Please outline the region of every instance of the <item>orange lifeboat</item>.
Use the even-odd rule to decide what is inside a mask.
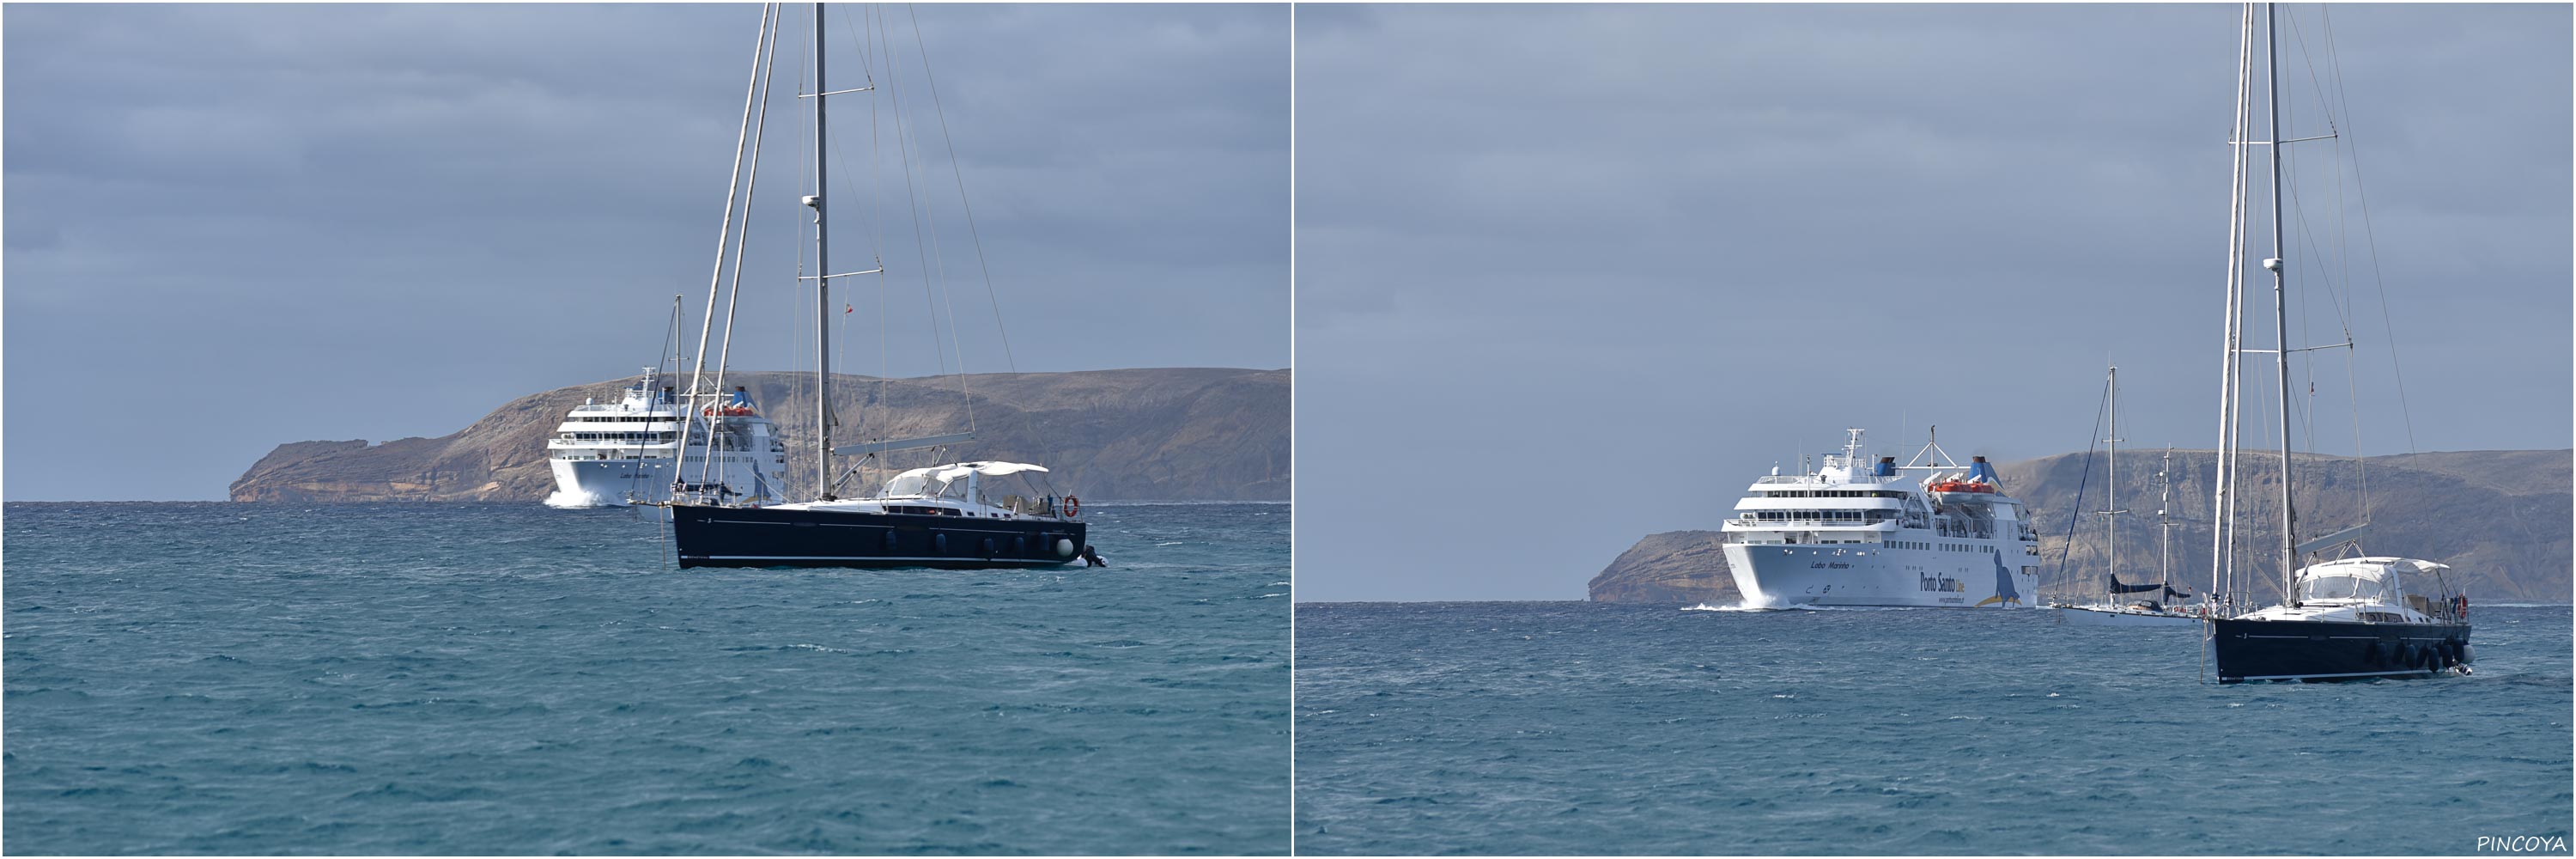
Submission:
[[[1981,482],[1959,481],[1943,481],[1933,484],[1929,489],[1934,492],[1961,492],[1994,493],[1996,489],[1990,484]]]

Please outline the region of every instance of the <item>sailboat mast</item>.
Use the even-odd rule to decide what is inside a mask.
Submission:
[[[2263,266],[2271,272],[2275,296],[2276,360],[2279,389],[2280,492],[2281,524],[2282,597],[2285,604],[2296,605],[2295,590],[2296,551],[2295,522],[2291,482],[2290,373],[2286,335],[2285,262],[2283,257],[2282,186],[2279,117],[2277,14],[2275,4],[2265,4],[2268,107],[2267,135],[2269,139],[2273,253]]]
[[[826,126],[825,67],[826,4],[817,1],[813,6],[812,30],[814,63],[813,130],[813,159],[814,193],[806,199],[812,209],[815,231],[817,300],[816,331],[817,409],[816,448],[818,476],[817,498],[831,501],[831,466],[828,320],[830,266],[828,259],[828,234],[825,202],[828,142]]]
[[[2118,545],[2117,516],[2124,511],[2119,508],[2117,490],[2117,445],[2118,441],[2116,364],[2108,369],[2109,401],[2108,405],[2110,432],[2107,440],[2109,469],[2107,490],[2108,508],[2103,512],[2108,520],[2109,544],[2109,577],[2106,581],[2106,595],[2109,595],[2109,582],[2116,581],[2119,570],[2117,565]]]
[[[745,102],[719,235],[718,252],[711,270],[709,295],[701,326],[701,336],[694,358],[685,368],[690,374],[689,385],[679,404],[681,430],[672,460],[672,500],[678,500],[685,485],[685,458],[694,431],[701,423],[701,416],[690,414],[699,410],[705,356],[712,334],[715,305],[721,290],[728,243],[733,231],[735,202],[740,195],[745,142],[749,140],[755,97],[763,63],[764,47],[780,19],[773,17],[771,8],[764,5],[755,43],[754,62],[746,85]],[[711,437],[704,445],[710,458],[714,454],[713,421],[707,420],[705,426]],[[680,370],[675,343],[675,373]],[[746,208],[750,205],[748,198],[742,198]]]
[[[2231,173],[2222,342],[2222,364],[2219,431],[2212,486],[2212,566],[2209,592],[2222,602],[2231,600],[2236,581],[2234,564],[2236,484],[2241,478],[2235,466],[2239,446],[2238,429],[2240,415],[2243,254],[2247,242],[2246,197],[2248,190],[2248,149],[2250,142],[2250,91],[2254,4],[2246,3],[2240,10],[2239,49],[2236,66],[2235,104],[2230,135]]]
[[[2169,475],[2172,449],[2169,445],[2165,450],[2158,474],[2159,484],[2159,502],[2160,558],[2160,578],[2167,588],[2171,586],[2170,549],[2170,480]]]

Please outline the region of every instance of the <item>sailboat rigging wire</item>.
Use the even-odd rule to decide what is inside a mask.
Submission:
[[[931,97],[950,164],[981,276],[987,291],[999,340],[1005,351],[1006,370],[1017,375],[1015,355],[1008,336],[986,254],[980,243],[980,234],[962,176],[962,165],[956,154],[952,135],[945,120],[944,111],[914,5],[907,2],[905,6],[922,60],[924,79]],[[1029,435],[1040,447],[1043,461],[1052,461],[1051,447],[1045,434],[1038,431],[1033,413],[1023,410],[1021,414]],[[1050,495],[1054,493],[1050,482],[1042,472],[1034,472]]]
[[[2321,108],[2325,110],[2329,133],[2335,132],[2337,126],[2331,102],[2326,98],[2322,88],[2322,77],[2318,75],[2313,59],[2313,55],[2305,42],[2304,33],[2297,22],[2294,8],[2289,15],[2295,41],[2300,51],[2302,59],[2311,77],[2312,89],[2316,94]]]
[[[970,230],[970,237],[994,313],[997,331],[1006,354],[1006,366],[1012,373],[1017,373],[1015,358],[1008,339],[986,256],[980,244],[980,236],[962,177],[962,171],[944,115],[944,111],[913,4],[907,3],[906,8],[923,62],[923,72],[948,153],[965,218]]]
[[[2302,256],[2302,264],[2287,271],[2287,275],[2301,296],[2299,320],[2302,343],[2314,343],[2310,328],[2311,291],[2304,286],[2311,277],[2310,268],[2319,269],[2313,279],[2330,280],[2330,273],[2323,271],[2322,263],[2308,264],[2323,257],[2314,251],[2314,240],[2299,191],[2299,184],[2294,177],[2285,187],[2297,226],[2297,237],[2309,252]],[[2299,429],[2304,434],[2308,449],[2314,450],[2315,421],[2314,416],[2315,385],[2313,352],[2303,350],[2299,353],[2301,362],[2300,372],[2307,383],[2308,397],[2292,404]],[[2285,147],[2278,157],[2287,164],[2287,173],[2293,177],[2299,176],[2298,149]],[[2284,121],[2285,126],[2295,125],[2295,102],[2281,108],[2290,118]],[[2284,251],[2277,254],[2285,258],[2289,255]],[[2274,99],[2281,96],[2276,87]],[[2278,348],[2291,348],[2284,342]],[[2295,31],[2295,13],[2291,18]]]
[[[2322,80],[2317,80],[2318,97],[2332,129],[2338,130],[2333,147],[2334,198],[2336,270],[2342,273],[2342,289],[2330,295],[2336,298],[2341,329],[2346,344],[2347,400],[2354,440],[2353,459],[2356,469],[2363,524],[2371,521],[2371,503],[2367,480],[2367,467],[2358,390],[2358,347],[2353,328],[2357,296],[2349,294],[2354,282],[2350,256],[2348,205],[2344,195],[2346,151],[2351,144],[2341,133],[2336,104],[2322,92]],[[2303,32],[2297,28],[2294,16],[2294,33],[2300,36],[2303,55],[2308,53]],[[2327,12],[2320,6],[2321,19]],[[2332,46],[2327,30],[2329,52]],[[2311,59],[2311,75],[2315,78]]]
[[[2336,264],[2334,269],[2341,277],[2329,279],[2329,297],[2334,300],[2341,318],[2347,344],[2352,342],[2350,317],[2342,292],[2332,284],[2339,279],[2347,290],[2351,281],[2342,176],[2343,154],[2348,142],[2341,136],[2336,104],[2326,96],[2322,86],[2323,78],[2317,72],[2311,51],[2293,12],[2291,19],[2293,33],[2305,64],[2311,76],[2312,88],[2327,122],[2330,136],[2334,137],[2332,171],[2336,179],[2332,187],[2335,193],[2333,210],[2336,221]],[[2303,230],[2307,227],[2306,216],[2302,207],[2300,217]],[[2293,186],[2293,204],[2298,205],[2298,197]],[[2323,258],[2323,250],[2318,248],[2319,257]]]
[[[800,289],[805,280],[813,242],[807,240],[801,223],[795,226],[796,237],[791,243],[796,249],[795,262],[788,283]],[[790,93],[800,100],[806,97],[805,85],[813,76],[813,46],[811,39],[800,39],[795,42],[800,50],[796,82]],[[796,110],[799,156],[810,156],[812,152],[814,120],[812,111]],[[789,337],[779,339],[790,340],[805,328],[806,306],[797,290],[791,287],[788,305],[794,310]],[[798,175],[794,186],[799,194],[814,187],[815,158],[799,157],[796,161]],[[789,397],[794,396],[794,389],[803,383],[801,378],[793,378],[788,382]],[[817,485],[816,498],[827,492],[828,488]],[[818,433],[825,431],[826,427],[819,425],[811,429]],[[779,18],[783,28],[784,11],[782,3]],[[799,464],[795,469],[800,475],[805,467]],[[819,388],[813,393],[820,398],[824,392]],[[801,422],[801,415],[788,419]],[[788,483],[785,488],[792,491],[794,484]],[[780,425],[783,430],[789,425],[782,421]],[[824,281],[817,280],[818,290]],[[821,480],[818,467],[817,480]]]
[[[700,394],[706,348],[710,337],[715,304],[725,268],[726,253],[732,237],[733,210],[740,189],[745,147],[753,114],[753,103],[762,65],[765,45],[774,22],[770,7],[764,7],[755,39],[753,65],[747,81],[743,112],[734,153],[734,159],[717,247],[717,256],[711,273],[706,315],[702,320],[701,337],[691,375],[689,394],[680,405],[683,415],[680,445],[675,454],[673,473],[675,497],[684,476],[682,468],[691,428],[697,421],[697,399]]]
[[[876,31],[887,66],[894,132],[905,180],[908,211],[916,213],[915,228],[916,250],[921,259],[926,302],[931,317],[932,339],[939,356],[941,372],[946,373],[947,345],[939,341],[942,299],[947,293],[943,259],[937,251],[935,212],[932,202],[919,192],[914,181],[914,142],[905,122],[901,99],[903,88],[898,71],[900,59],[893,51],[887,37],[883,11],[878,8]],[[957,378],[967,414],[970,432],[974,429],[973,399],[967,388],[962,342],[959,338],[951,301],[947,306],[947,325],[950,341],[957,346]]]
[[[911,196],[911,157],[903,142],[899,84],[894,72],[895,57],[889,47],[873,43],[852,28],[848,13],[844,11],[845,32],[850,32],[868,68],[869,86],[874,87],[875,62],[881,57],[887,65],[888,79],[885,90],[894,100],[893,116],[900,155],[900,167],[904,170],[909,200]],[[938,362],[938,376],[947,373],[946,344],[939,339],[938,305],[930,276],[932,252],[921,248],[921,224],[924,219],[917,199],[907,204],[907,214],[913,216],[917,249],[924,274],[925,295]],[[875,100],[871,99],[870,127],[871,185],[880,193],[870,198],[880,218],[882,211],[882,187],[877,178],[882,173],[882,152],[879,115]],[[870,7],[873,13],[865,32],[883,40],[882,11]],[[886,364],[886,318],[880,313],[881,365]],[[882,247],[877,231],[882,225],[882,219],[871,222],[872,254]],[[836,135],[831,140],[833,156],[846,164],[848,158],[840,151]],[[890,367],[881,366],[877,386],[882,393],[883,378],[890,376]],[[847,185],[851,181],[845,169],[841,180]],[[883,267],[880,255],[878,268]]]
[[[2302,351],[2310,389],[2310,398],[2300,417],[2307,430],[2310,450],[2316,450],[2314,420],[2315,380],[2314,349],[2341,347],[2347,349],[2348,381],[2352,382],[2356,458],[2362,456],[2356,382],[2352,377],[2358,369],[2349,352],[2357,351],[2357,342],[2353,336],[2351,303],[2345,292],[2350,280],[2349,271],[2338,266],[2335,271],[2343,273],[2342,286],[2338,287],[2338,278],[2322,271],[2317,277],[2333,309],[2342,339],[2340,344],[2305,347]],[[2322,243],[2315,236],[2296,183],[2289,186],[2289,196],[2304,245],[2312,257],[2322,260],[2326,254]],[[2308,291],[2302,290],[2301,317],[2303,339],[2314,340],[2308,334],[2308,310],[2313,301]],[[2335,165],[2337,196],[2340,199],[2340,156]],[[2341,221],[2339,204],[2336,218]]]
[[[872,217],[870,235],[872,252],[882,261],[884,253],[884,213],[887,195],[883,175],[883,120],[880,102],[871,97],[869,134],[871,163],[870,177]],[[873,384],[875,402],[885,402],[885,387],[891,375],[891,277],[876,278],[876,317],[879,322],[879,366]],[[852,31],[852,38],[857,41],[868,68],[868,80],[873,87],[876,58],[881,54],[859,31]],[[861,461],[861,468],[871,461],[891,471],[888,459],[871,455]],[[845,30],[850,29],[850,16],[844,13]]]
[[[676,375],[676,366],[680,361],[677,353],[684,308],[685,295],[676,295],[668,324],[664,327],[665,341],[657,355],[656,371],[660,371],[665,355],[674,367],[674,373],[661,375],[664,380]],[[648,474],[642,463],[644,447],[651,443],[639,441],[637,449],[637,465],[627,476],[626,499],[632,503],[643,494],[641,488]],[[680,466],[679,453],[675,451],[672,465],[675,476]],[[647,403],[655,402],[655,393],[645,384]],[[643,385],[645,380],[639,379],[639,385]]]
[[[2097,403],[2096,422],[2090,435],[2083,470],[2080,474],[2078,493],[2072,505],[2069,530],[2065,541],[2062,545],[2058,567],[2052,577],[2064,584],[2066,566],[2078,533],[2083,512],[2083,498],[2088,484],[2092,455],[2102,437],[2102,423],[2104,410],[2111,395],[2111,381],[2106,378],[2103,400]]]
[[[2371,503],[2367,483],[2366,450],[2359,406],[2357,344],[2353,331],[2356,297],[2344,294],[2352,282],[2349,265],[2349,234],[2343,191],[2345,151],[2350,144],[2340,130],[2336,101],[2328,97],[2322,85],[2325,76],[2318,74],[2311,50],[2293,12],[2291,16],[2292,30],[2312,79],[2312,88],[2326,117],[2330,130],[2338,131],[2333,150],[2334,205],[2337,270],[2342,273],[2340,289],[2333,278],[2326,278],[2326,292],[2335,311],[2347,351],[2348,406],[2352,415],[2354,454],[2362,511],[2361,522],[2370,522]],[[2313,234],[2294,183],[2291,198],[2308,245],[2320,259],[2325,253]],[[2330,13],[2321,8],[2330,69],[2336,72],[2337,94],[2343,93],[2330,27]],[[2313,355],[2308,360],[2313,401]],[[2311,425],[2309,446],[2314,450],[2314,433]]]
[[[882,235],[883,211],[880,172],[881,162],[877,157],[878,100],[872,96],[868,101],[871,161],[867,172],[871,193],[865,196],[869,206],[864,210],[865,228],[861,231],[870,241],[870,257],[879,276],[872,279],[876,294],[882,299],[888,278],[885,272]],[[859,52],[863,83],[861,91],[875,91],[875,53],[866,41],[857,37],[849,12],[845,6],[839,9],[845,32],[850,34]],[[880,321],[880,368],[873,383],[874,395],[853,404],[855,424],[864,430],[867,426],[867,402],[882,400],[886,354],[883,306],[881,299],[878,314]],[[839,340],[841,347],[833,373],[845,376],[849,349],[847,326],[856,302],[855,296],[845,297],[845,312],[841,317]],[[831,140],[832,154],[843,166],[842,181],[854,198],[860,196],[851,182],[848,161],[834,136]],[[856,474],[873,456],[864,456],[849,471]],[[846,474],[833,480],[832,489],[836,490],[848,478]],[[833,420],[838,421],[836,408]]]
[[[869,207],[866,234],[871,244],[871,254],[881,275],[877,278],[880,366],[871,383],[876,393],[871,399],[882,403],[886,380],[891,374],[889,316],[885,301],[892,275],[884,273],[883,239],[884,219],[882,112],[877,98],[869,99]],[[840,11],[845,30],[860,55],[866,87],[876,89],[875,73],[881,57],[891,64],[891,55],[863,35],[877,29],[872,18],[864,31],[852,24],[852,16],[845,8]],[[844,165],[841,181],[853,197],[858,195],[847,168],[849,160],[839,146],[839,136],[829,136],[832,157]],[[833,489],[866,466],[865,457],[849,472],[833,479]],[[847,314],[843,314],[841,332],[846,362]],[[859,404],[858,426],[866,428],[865,402]],[[937,340],[935,313],[932,318],[934,346]],[[939,369],[944,373],[946,365],[943,352]],[[889,65],[889,88],[894,83]]]
[[[2346,138],[2337,132],[2331,165],[2334,177],[2336,236],[2336,264],[2329,269],[2321,261],[2327,257],[2326,249],[2316,235],[2296,182],[2288,187],[2290,204],[2296,215],[2301,241],[2313,259],[2320,260],[2318,278],[2335,313],[2344,348],[2358,350],[2352,330],[2352,301],[2345,293],[2351,279],[2348,263],[2348,230],[2344,229],[2342,166]],[[2340,128],[2333,105],[2327,101],[2306,42],[2293,13],[2291,20],[2294,35],[2312,78],[2312,89],[2319,99],[2330,130]],[[2300,415],[2311,451],[2316,449],[2314,411],[2316,372],[2313,354],[2304,354],[2303,363],[2311,394]],[[2355,460],[2364,455],[2358,409],[2357,361],[2347,352],[2349,404],[2354,415]],[[2308,315],[2312,299],[2303,289],[2301,323],[2303,338],[2307,339]],[[2297,150],[2293,149],[2283,155],[2292,162],[2292,173],[2296,175]],[[2332,348],[2311,346],[2306,349]],[[2364,506],[2368,507],[2365,489]]]
[[[2400,402],[2401,418],[2407,434],[2409,455],[2416,453],[2418,449],[2411,423],[2411,409],[2408,404],[2401,366],[2393,333],[2393,321],[2387,307],[2383,273],[2376,251],[2375,228],[2371,215],[2357,146],[2351,152],[2353,184],[2365,229],[2365,245],[2368,251],[2391,359],[2393,377]],[[2334,71],[2335,92],[2347,126],[2350,122],[2351,111],[2340,68],[2339,56],[2332,30],[2330,10],[2321,9],[2322,21],[2330,66]]]

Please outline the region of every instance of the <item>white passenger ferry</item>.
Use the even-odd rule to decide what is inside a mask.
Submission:
[[[571,410],[546,444],[557,489],[544,503],[558,508],[660,503],[669,499],[675,481],[671,469],[680,445],[686,411],[675,402],[671,387],[655,388],[657,369],[647,367],[642,378],[615,403],[588,402]],[[690,484],[704,483],[707,493],[750,506],[784,501],[785,449],[771,421],[759,414],[745,389],[738,387],[727,403],[702,409],[688,432]]]
[[[2037,536],[2024,505],[2003,493],[1994,471],[1981,455],[1963,469],[1932,441],[1901,467],[1889,456],[1870,463],[1861,455],[1863,430],[1852,428],[1842,456],[1825,455],[1817,472],[1791,476],[1775,474],[1758,479],[1723,526],[1723,551],[1731,574],[1748,607],[1857,606],[1900,607],[2029,607],[2038,586]]]

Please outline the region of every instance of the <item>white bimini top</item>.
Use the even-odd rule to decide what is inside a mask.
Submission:
[[[993,519],[1070,519],[1074,512],[1059,508],[1060,499],[1050,494],[1034,498],[1010,494],[997,501],[986,496],[981,478],[1048,472],[1043,466],[1017,462],[982,461],[944,464],[906,470],[890,478],[875,498],[841,499],[774,505],[774,509],[946,516]]]

